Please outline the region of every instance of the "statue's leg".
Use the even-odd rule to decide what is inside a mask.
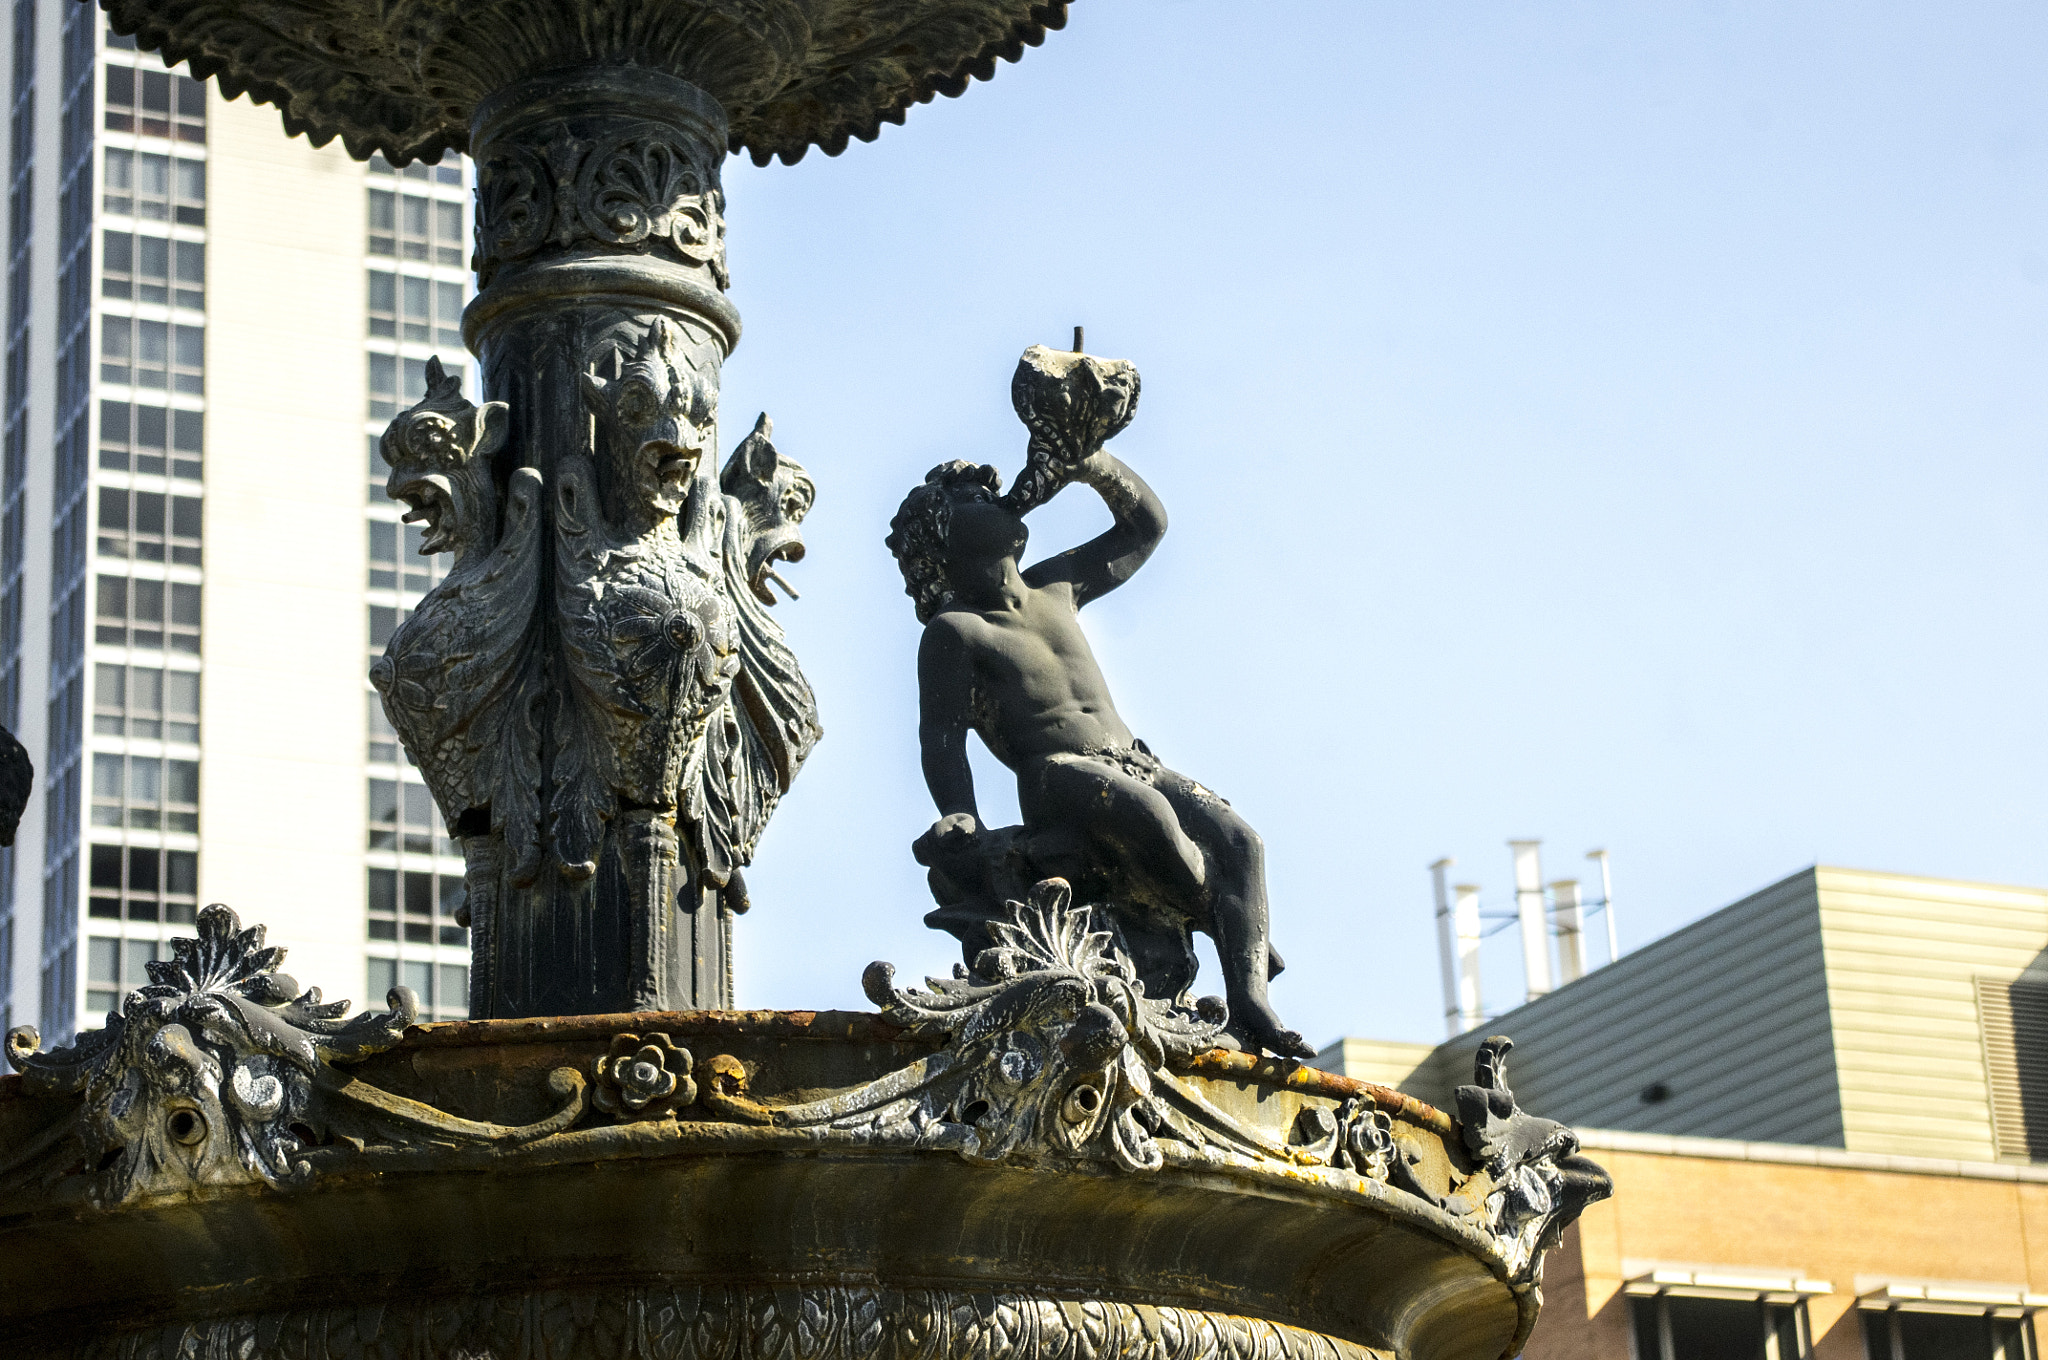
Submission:
[[[1268,1000],[1267,983],[1272,971],[1262,838],[1224,800],[1194,781],[1164,769],[1159,778],[1160,791],[1179,819],[1180,826],[1208,852],[1210,868],[1207,886],[1209,926],[1225,976],[1226,994],[1234,1026],[1248,1039],[1284,1056],[1313,1056],[1315,1051],[1299,1034],[1286,1028]]]
[[[1209,871],[1200,846],[1185,833],[1174,808],[1160,790],[1115,765],[1080,756],[1058,756],[1043,761],[1019,780],[1020,807],[1027,827],[1035,832],[1057,826],[1074,827],[1089,841],[1115,853],[1119,870],[1135,874],[1175,898],[1199,898]]]

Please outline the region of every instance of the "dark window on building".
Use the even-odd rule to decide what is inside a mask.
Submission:
[[[172,650],[198,654],[201,614],[200,587],[195,584],[103,575],[97,576],[95,594],[96,642],[103,645]]]
[[[101,380],[195,395],[204,393],[204,326],[177,324],[110,314],[102,316]]]
[[[202,504],[200,498],[103,485],[98,492],[97,549],[99,556],[192,566],[201,566]]]
[[[367,522],[369,560],[368,583],[371,588],[425,592],[441,577],[440,558],[421,556],[420,550],[424,543],[424,527],[385,520],[371,520]]]
[[[1978,1313],[1948,1313],[1908,1309],[1866,1310],[1862,1316],[1866,1353],[1870,1360],[2034,1360],[2029,1325],[2024,1317],[1993,1317]]]
[[[89,914],[95,918],[190,924],[196,920],[196,854],[190,851],[164,850],[155,847],[96,844],[90,847],[89,872]]]
[[[202,472],[203,412],[187,410],[168,410],[164,407],[103,400],[100,404],[100,443],[99,466],[105,469],[199,480]]]
[[[368,782],[368,848],[373,849],[403,849],[412,854],[459,853],[452,840],[447,837],[429,792],[423,784],[372,778]]]
[[[1771,1303],[1755,1299],[1690,1297],[1663,1294],[1630,1299],[1637,1360],[1796,1360],[1809,1354],[1803,1305],[1796,1303]]]
[[[126,827],[142,830],[197,832],[199,767],[197,761],[112,753],[97,753],[93,756],[92,825],[103,827]]]
[[[455,920],[464,899],[463,879],[458,875],[434,874],[425,872],[370,869],[368,884],[368,938],[373,941],[403,941],[409,944],[468,945],[468,931]]]
[[[436,964],[424,961],[372,957],[367,964],[368,993],[380,1003],[394,986],[401,984],[411,988],[418,1000],[423,1016],[439,1020],[463,1019],[468,1015],[468,967],[457,964]]]
[[[109,230],[103,232],[102,296],[195,309],[204,308],[204,244],[196,242],[171,240],[158,236]]]
[[[109,63],[106,67],[106,102],[105,125],[107,130],[170,138],[193,143],[204,143],[206,103],[203,83],[182,75]],[[132,51],[133,38],[121,41]]]
[[[368,273],[368,333],[374,338],[400,339],[415,343],[461,347],[462,284],[376,270]]]
[[[94,667],[94,729],[96,734],[196,743],[199,736],[199,672],[99,663]]]
[[[148,984],[147,963],[158,958],[158,943],[153,940],[126,940],[92,935],[87,942],[87,1010],[97,1012],[113,1012],[126,993]]]
[[[395,168],[379,154],[372,154],[367,167],[370,173],[388,176],[402,176],[408,179],[437,182],[445,185],[458,186],[463,183],[462,167],[459,160],[446,164],[428,165],[417,161],[410,164],[402,171]]]
[[[368,218],[369,226],[368,249],[369,254],[457,267],[463,266],[463,214],[461,202],[387,190],[369,190]]]
[[[103,208],[106,212],[143,219],[195,226],[205,225],[205,162],[149,152],[110,148],[105,151]]]
[[[396,415],[401,408],[417,401],[427,393],[426,360],[371,352],[368,356],[369,372],[369,416],[374,419],[387,419]],[[461,380],[462,366],[444,362],[445,371]]]

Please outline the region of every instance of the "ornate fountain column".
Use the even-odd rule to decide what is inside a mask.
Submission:
[[[481,359],[485,397],[506,403],[510,421],[500,463],[533,468],[540,476],[535,676],[520,699],[535,707],[521,735],[535,742],[537,825],[512,829],[478,829],[476,808],[451,809],[469,851],[475,956],[472,1014],[491,1016],[721,1008],[732,1003],[725,932],[740,895],[702,842],[708,827],[676,822],[706,764],[707,721],[732,703],[733,613],[755,600],[726,598],[725,499],[717,477],[719,367],[739,339],[739,315],[726,299],[719,169],[728,134],[723,110],[700,89],[659,71],[608,66],[547,75],[502,90],[477,107],[470,142],[479,167],[476,261],[481,290],[466,319],[465,338]],[[641,592],[630,617],[607,609],[623,589]]]

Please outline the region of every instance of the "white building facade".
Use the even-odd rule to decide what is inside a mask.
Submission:
[[[393,983],[410,985],[436,1019],[466,1014],[467,934],[458,923],[462,863],[365,680],[368,662],[446,564],[417,556],[419,534],[385,498],[376,438],[391,415],[421,394],[429,355],[466,369],[458,321],[468,294],[468,166],[366,166],[283,135],[277,111],[223,98],[107,31],[99,11],[73,0],[14,0],[9,27],[4,445],[0,466],[0,717],[35,757],[38,784],[13,850],[0,853],[0,1019],[39,1027],[47,1044],[99,1023],[209,901],[226,902],[292,952],[286,969],[334,994],[378,1002]]]

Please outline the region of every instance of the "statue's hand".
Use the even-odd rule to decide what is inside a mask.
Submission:
[[[979,834],[981,829],[976,817],[969,813],[954,813],[941,818],[935,822],[927,834],[934,843],[946,848],[952,848],[962,841]]]
[[[941,818],[913,843],[912,851],[915,861],[930,867],[939,859],[970,850],[974,839],[981,830],[977,818],[970,813],[954,813]]]

